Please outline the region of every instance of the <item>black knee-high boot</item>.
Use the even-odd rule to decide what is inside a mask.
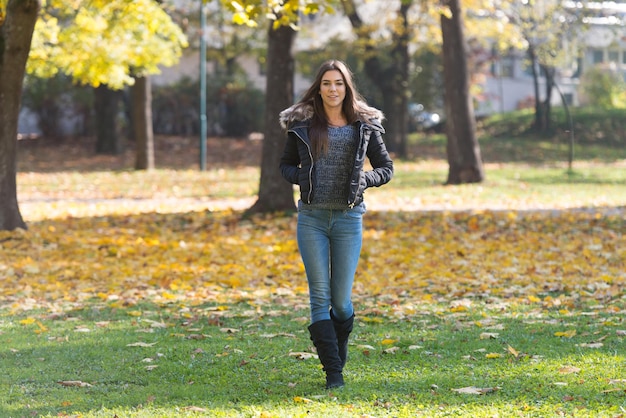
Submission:
[[[337,338],[338,346],[338,350],[339,356],[342,362],[342,369],[345,365],[347,360],[348,348],[348,340],[349,336],[353,329],[354,318],[354,314],[349,318],[342,322],[336,319],[333,314],[331,309],[331,318],[333,322],[334,327]]]
[[[326,374],[326,389],[345,386],[342,373],[342,362],[339,356],[337,340],[333,323],[331,320],[323,320],[311,324],[308,328],[313,342],[317,350],[318,356]]]

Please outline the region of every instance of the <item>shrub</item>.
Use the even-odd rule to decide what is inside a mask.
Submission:
[[[605,109],[614,108],[626,108],[626,84],[622,78],[621,74],[608,68],[596,67],[585,72],[581,78],[580,88],[581,104],[588,105]]]

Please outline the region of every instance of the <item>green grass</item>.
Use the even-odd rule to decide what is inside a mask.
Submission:
[[[580,306],[576,313],[534,305],[512,306],[477,304],[463,311],[432,303],[419,305],[416,314],[393,320],[390,305],[381,303],[381,311],[361,317],[352,339],[344,389],[329,391],[323,389],[323,374],[316,359],[299,360],[288,353],[310,351],[311,344],[305,332],[307,309],[288,309],[281,305],[268,305],[259,310],[253,303],[227,306],[226,315],[214,316],[216,306],[198,306],[184,309],[174,305],[111,308],[96,302],[62,315],[36,315],[40,324],[21,324],[27,315],[3,313],[0,322],[3,343],[0,353],[0,413],[4,417],[38,416],[131,417],[168,417],[349,416],[411,417],[416,416],[537,416],[619,416],[626,407],[624,336],[617,333],[624,315],[599,306]],[[482,395],[457,393],[453,390],[472,386],[494,390]],[[74,380],[90,383],[91,387],[65,387],[56,382]],[[554,334],[573,330],[577,333],[568,339]],[[597,341],[603,342],[599,348],[584,346]],[[141,341],[150,346],[128,346]],[[510,345],[517,353],[517,358],[507,349]],[[37,334],[42,325],[47,331]],[[398,351],[386,353],[392,346]]]

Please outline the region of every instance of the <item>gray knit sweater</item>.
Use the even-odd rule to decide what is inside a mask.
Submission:
[[[358,135],[354,125],[348,125],[341,127],[328,127],[328,152],[319,157],[314,166],[315,173],[314,178],[315,195],[312,203],[307,207],[321,209],[336,209],[343,210],[348,208],[348,197],[349,187],[357,146]]]

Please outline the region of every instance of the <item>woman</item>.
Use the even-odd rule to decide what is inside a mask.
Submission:
[[[282,175],[290,183],[300,185],[300,198],[298,205],[297,241],[306,272],[310,292],[311,324],[308,329],[325,372],[327,388],[342,387],[344,383],[342,371],[347,359],[348,338],[353,328],[354,312],[351,297],[352,287],[362,244],[362,215],[366,212],[363,195],[366,188],[380,186],[390,181],[393,174],[393,164],[382,139],[382,112],[367,105],[355,89],[350,71],[342,61],[331,60],[322,64],[313,83],[299,102],[280,113],[280,123],[287,131],[287,140],[280,164]],[[365,172],[364,167],[366,155],[373,169]]]

